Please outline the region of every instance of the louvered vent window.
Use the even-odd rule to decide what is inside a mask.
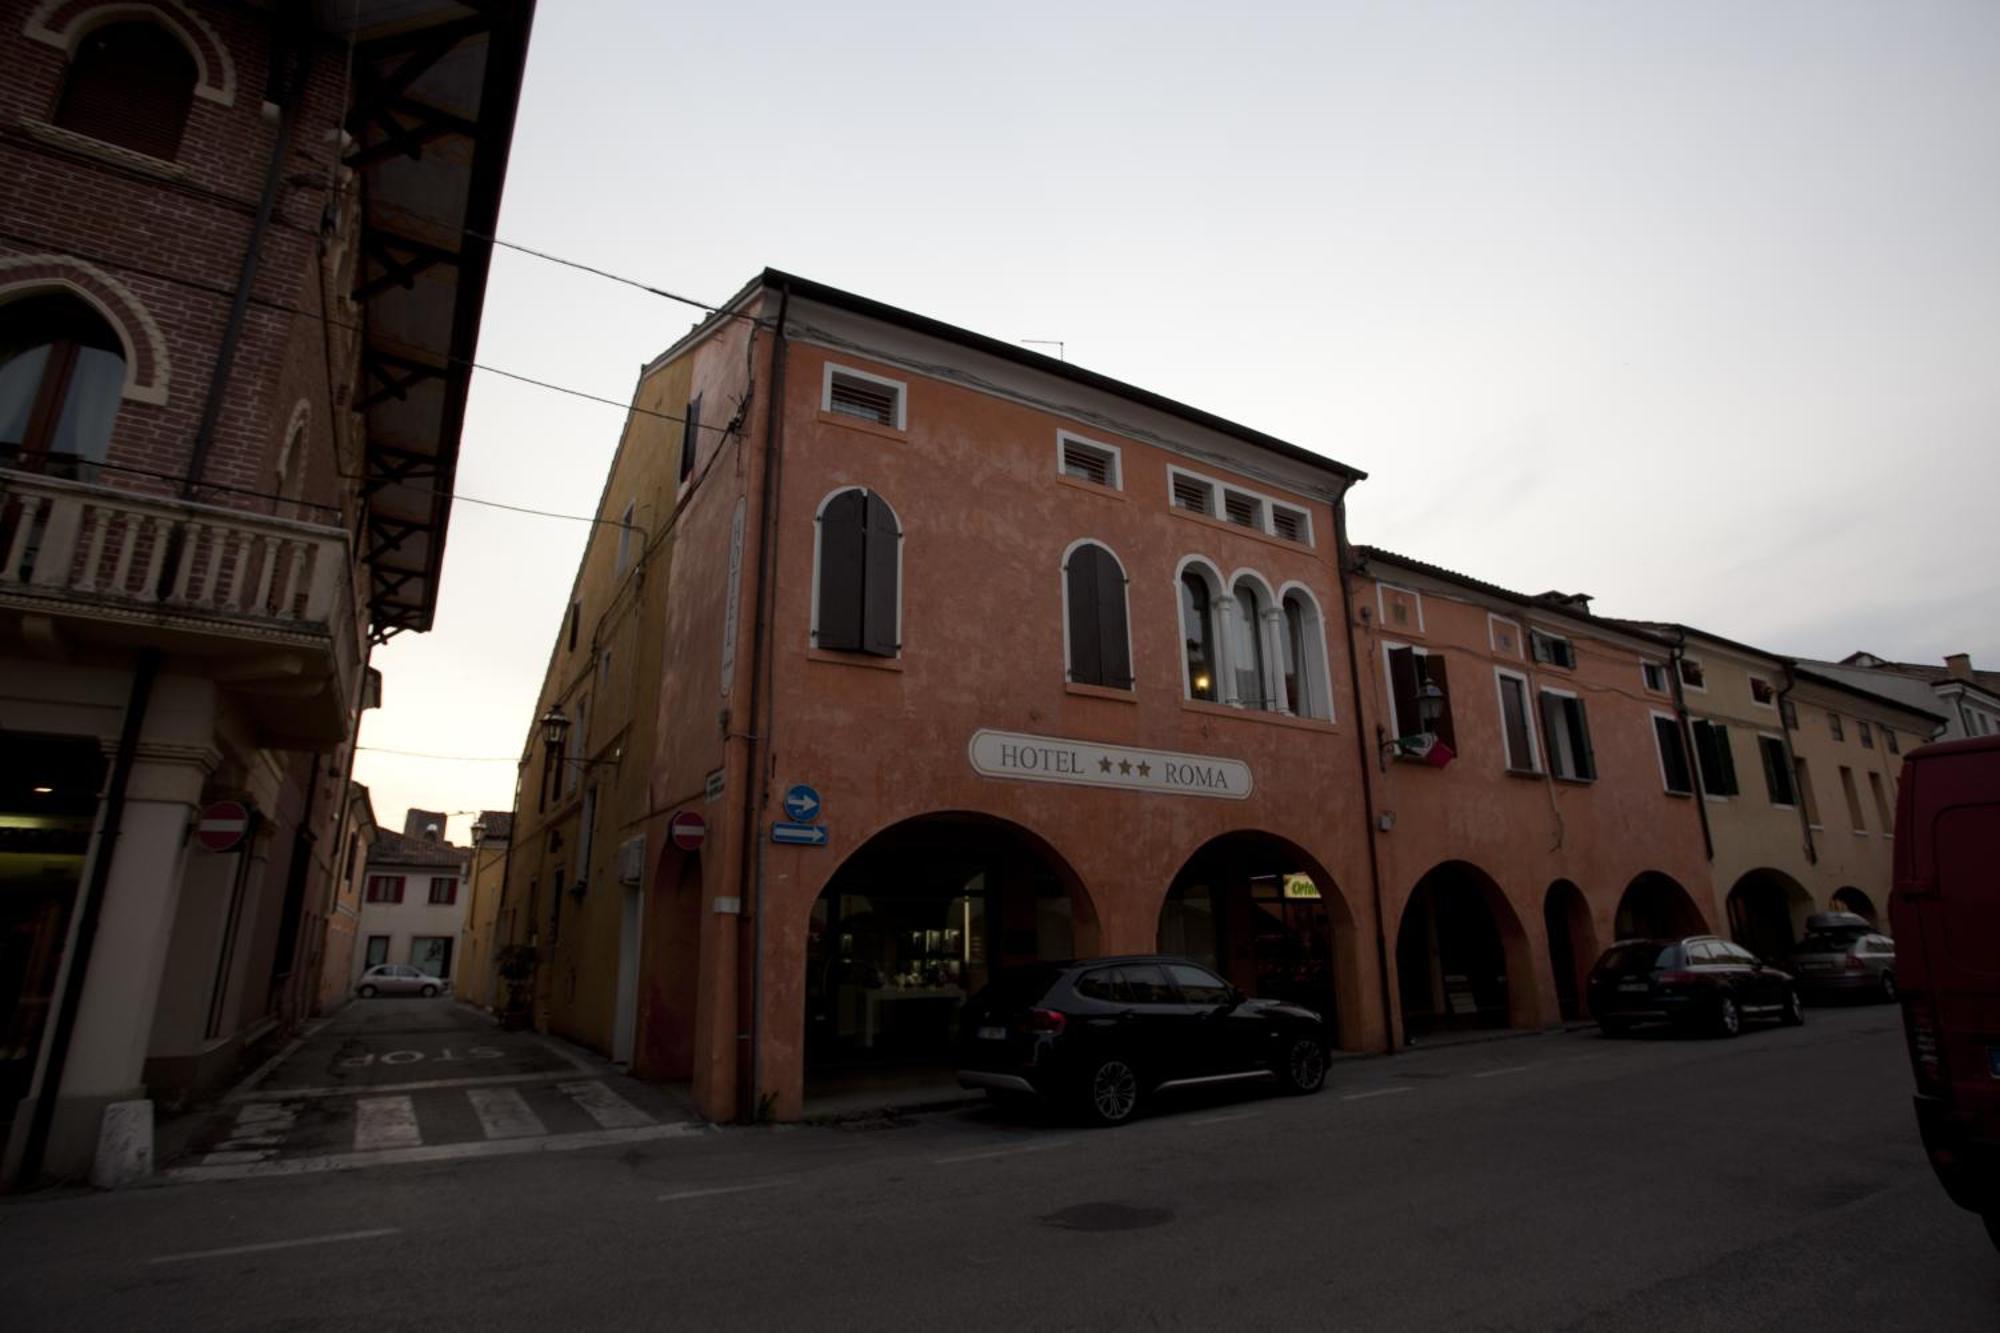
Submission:
[[[1062,448],[1062,470],[1064,475],[1112,489],[1120,488],[1116,454],[1109,450],[1071,439],[1065,439]]]
[[[1172,482],[1174,506],[1191,512],[1213,516],[1213,488],[1207,483],[1191,477],[1175,475]]]
[[[71,61],[53,123],[98,140],[165,160],[175,159],[192,105],[197,73],[192,57],[174,36],[154,23],[136,21],[109,24],[86,37]]]
[[[1306,514],[1274,505],[1272,512],[1273,533],[1282,539],[1303,544],[1309,544]]]
[[[899,386],[869,380],[836,371],[831,377],[829,386],[828,411],[867,420],[894,429],[901,429],[901,390]]]
[[[1235,491],[1224,491],[1225,518],[1231,523],[1255,529],[1261,529],[1261,502],[1253,497]]]

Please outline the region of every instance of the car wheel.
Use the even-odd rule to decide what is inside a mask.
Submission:
[[[357,993],[361,998],[373,998],[377,993],[377,988],[371,984],[364,984],[358,988]]]
[[[1725,995],[1719,998],[1714,1017],[1714,1027],[1716,1035],[1727,1038],[1735,1037],[1740,1034],[1742,1021],[1740,1008],[1733,996]]]
[[[420,993],[422,997],[429,998],[438,995],[438,988],[434,985],[424,985]]]
[[[1898,999],[1898,993],[1895,981],[1892,974],[1885,971],[1879,977],[1879,995],[1882,1000],[1889,1003],[1895,1003]]]
[[[1795,1027],[1803,1025],[1805,1018],[1801,1001],[1797,989],[1787,989],[1780,1020],[1786,1025]]]
[[[1107,1127],[1126,1123],[1137,1113],[1140,1097],[1140,1085],[1137,1072],[1132,1065],[1121,1057],[1109,1056],[1093,1062],[1082,1086],[1082,1108],[1087,1119],[1094,1124]]]
[[[1287,1092],[1302,1095],[1318,1091],[1324,1085],[1328,1063],[1325,1045],[1319,1039],[1312,1037],[1299,1037],[1292,1042],[1283,1065],[1277,1072],[1281,1082]]]

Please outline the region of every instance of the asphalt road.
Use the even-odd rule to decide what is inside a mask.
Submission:
[[[10,1331],[108,1326],[201,1329],[658,1327],[787,1329],[1022,1328],[1662,1329],[1977,1330],[2000,1328],[2000,1261],[1977,1221],[1945,1202],[1917,1148],[1893,1009],[1813,1010],[1804,1029],[1757,1029],[1734,1041],[1551,1034],[1341,1063],[1318,1097],[1205,1097],[1112,1132],[1010,1119],[984,1109],[838,1127],[710,1131],[610,1148],[157,1187],[113,1195],[23,1200],[0,1208],[0,1310]]]

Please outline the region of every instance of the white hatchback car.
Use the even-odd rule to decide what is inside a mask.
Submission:
[[[356,986],[355,993],[364,998],[380,995],[420,995],[426,997],[438,995],[447,985],[442,979],[423,972],[413,966],[405,964],[383,963],[370,968],[363,973]]]

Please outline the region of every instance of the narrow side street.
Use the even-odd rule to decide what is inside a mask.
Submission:
[[[491,1017],[447,998],[371,998],[352,1001],[257,1073],[219,1105],[168,1126],[163,1133],[163,1178],[186,1181],[283,1175],[465,1157],[573,1150],[695,1133],[688,1107],[669,1090],[628,1078],[602,1059],[556,1039],[498,1029]]]
[[[1924,1162],[1909,1115],[1905,1053],[1892,1008],[1816,1008],[1803,1029],[1755,1028],[1734,1041],[1554,1033],[1342,1063],[1317,1097],[1213,1095],[1168,1103],[1128,1129],[1101,1132],[978,1109],[825,1127],[717,1130],[593,1150],[24,1200],[0,1208],[0,1306],[18,1331],[97,1325],[203,1329],[619,1326],[880,1328],[915,1321],[964,1328],[1072,1327],[1663,1330],[1793,1328],[1989,1333],[2000,1310],[2000,1263],[1976,1220],[1947,1203]]]

